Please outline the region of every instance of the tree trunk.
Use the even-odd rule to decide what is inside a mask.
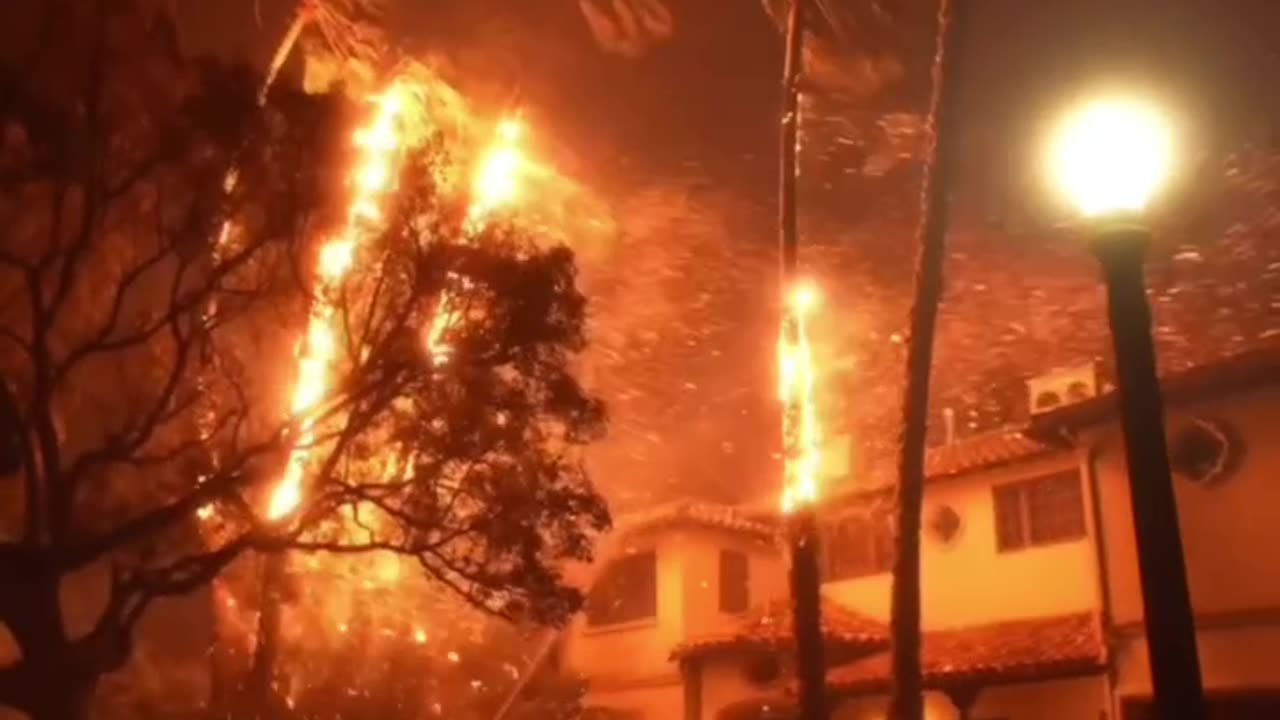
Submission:
[[[67,637],[59,592],[60,578],[35,578],[10,598],[17,600],[6,607],[4,622],[15,639],[23,659],[5,669],[5,682],[0,682],[0,702],[22,709],[33,720],[85,720],[90,717],[98,682],[104,675],[121,669],[128,662],[131,647],[129,635],[113,614],[100,617],[94,631],[87,635],[73,639]]]
[[[933,88],[927,128],[928,147],[922,192],[922,212],[917,232],[918,252],[913,303],[910,313],[910,329],[898,464],[897,523],[897,551],[893,574],[891,618],[892,656],[892,684],[888,717],[894,720],[923,720],[921,652],[920,543],[930,373],[938,308],[943,289],[942,271],[947,225],[947,193],[951,184],[952,154],[955,148],[955,103],[958,86],[958,49],[963,11],[956,9],[967,0],[940,0],[937,25],[937,44],[933,67]]]
[[[264,556],[257,638],[248,684],[249,702],[257,718],[270,718],[279,698],[275,684],[280,647],[281,617],[286,571],[286,556],[278,552]]]
[[[783,300],[781,332],[785,342],[798,342],[798,320],[788,308],[786,299],[795,282],[798,265],[798,136],[800,120],[800,84],[803,72],[803,46],[809,0],[792,0],[786,31],[782,85],[783,103],[781,117],[779,159],[779,216],[780,296]],[[828,716],[825,693],[825,665],[821,625],[820,578],[817,561],[817,531],[813,507],[796,508],[791,520],[790,586],[792,602],[792,620],[797,662],[798,696],[801,720],[825,720]],[[792,407],[784,407],[784,428],[795,421],[786,414],[796,412]]]
[[[100,672],[86,670],[83,656],[72,645],[60,644],[47,649],[38,656],[5,667],[0,673],[0,709],[11,708],[21,711],[32,720],[85,720],[90,717],[90,711]]]
[[[247,684],[251,704],[260,715],[265,716],[273,691],[272,686],[278,649],[280,600],[278,596],[283,573],[283,557],[269,556],[264,561],[262,603],[257,642]],[[263,107],[274,84],[312,14],[306,0],[301,0],[294,13],[292,21],[276,47],[257,95],[257,106]],[[210,654],[211,692],[210,703],[215,712],[224,708],[234,693],[217,657],[217,648],[212,648]],[[228,219],[221,226],[219,236],[215,241],[215,252],[220,250],[231,229],[232,221]],[[223,180],[228,193],[235,185],[238,167],[232,166]],[[210,315],[217,310],[212,305],[207,311]],[[218,608],[213,613],[216,620]]]
[[[792,0],[786,33],[782,85],[783,102],[781,118],[779,157],[779,239],[781,282],[780,297],[785,298],[790,286],[795,280],[798,261],[798,211],[797,207],[798,141],[800,102],[799,84],[802,75],[805,14],[809,0]]]
[[[32,688],[32,700],[27,710],[30,720],[88,720],[97,681],[96,677],[73,672],[71,677],[62,676],[58,669],[45,674],[44,680],[51,680],[57,677],[57,682],[41,682],[38,687]]]

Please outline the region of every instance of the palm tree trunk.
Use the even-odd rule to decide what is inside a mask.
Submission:
[[[248,684],[249,703],[259,720],[264,720],[273,716],[277,698],[275,683],[276,666],[280,650],[281,616],[284,601],[283,594],[287,557],[280,553],[271,553],[264,557],[257,637]]]
[[[293,19],[277,47],[271,61],[259,91],[258,100],[259,105],[265,104],[266,98],[304,28],[312,15],[304,1],[294,13]]]
[[[779,234],[782,290],[783,296],[795,278],[798,258],[797,183],[798,172],[799,82],[802,74],[803,54],[803,30],[808,0],[793,0],[787,26],[782,84],[782,108],[780,142],[779,211]]]
[[[821,626],[820,579],[818,564],[818,540],[813,507],[805,505],[794,509],[790,521],[790,581],[801,720],[826,720],[825,667]],[[779,228],[781,297],[785,298],[795,281],[798,263],[798,213],[797,209],[798,139],[800,107],[799,83],[802,76],[804,31],[809,0],[792,0],[787,26],[782,86],[783,102],[780,133]],[[784,302],[782,332],[786,342],[798,342],[798,318],[792,317]],[[784,413],[794,412],[794,408],[783,408]]]
[[[264,574],[262,587],[263,619],[258,628],[257,647],[251,672],[251,692],[265,702],[274,665],[279,628],[278,618],[279,572],[274,570],[284,560],[269,556],[265,560],[268,571]],[[290,24],[277,46],[259,89],[256,102],[259,108],[265,106],[268,95],[312,14],[308,0],[301,0]],[[218,652],[210,652],[209,659],[211,680],[218,680],[211,687],[211,705],[227,702],[225,673],[218,660]],[[218,237],[214,239],[215,260],[219,256],[231,232],[232,221],[226,218],[220,227]],[[224,189],[229,193],[236,184],[238,168],[232,164],[224,177]],[[209,318],[218,310],[212,303],[206,310]],[[214,623],[218,616],[215,610]]]
[[[918,252],[913,303],[910,313],[910,330],[898,465],[899,480],[897,498],[897,551],[893,574],[891,618],[892,654],[892,684],[888,717],[892,720],[923,720],[923,682],[921,662],[921,601],[920,544],[929,384],[938,308],[943,290],[943,265],[948,216],[948,200],[956,131],[955,103],[958,87],[958,61],[962,11],[958,9],[967,0],[940,0],[937,24],[937,41],[933,67],[933,86],[926,137],[929,142],[922,189],[922,212],[917,232]]]

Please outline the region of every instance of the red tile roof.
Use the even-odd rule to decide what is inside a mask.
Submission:
[[[793,641],[791,606],[789,600],[777,600],[747,613],[732,631],[691,639],[672,650],[671,658],[675,660],[722,651],[756,648],[777,649],[791,645]],[[848,609],[823,597],[822,606],[823,634],[829,645],[874,650],[888,647],[888,629],[883,623]]]
[[[1017,430],[1002,430],[978,435],[958,440],[950,444],[928,448],[926,452],[926,476],[929,481],[945,480],[967,474],[1032,460],[1056,452],[1062,452],[1063,448],[1050,442],[1043,442]],[[823,501],[836,506],[844,500],[861,498],[867,495],[891,490],[890,486],[866,487],[842,487],[836,486]]]
[[[735,506],[689,500],[679,500],[622,516],[617,519],[615,525],[619,531],[631,532],[675,525],[691,525],[736,531],[771,538],[777,533],[773,524],[755,519]]]
[[[940,479],[1029,459],[1052,452],[1057,448],[1016,431],[1000,431],[971,437],[949,444],[928,449],[926,456],[926,474],[931,479]]]
[[[962,682],[993,683],[1027,681],[1093,673],[1105,667],[1107,654],[1097,617],[1086,613],[1073,615],[1013,621],[949,630],[926,632],[922,649],[924,678],[927,686],[940,687]],[[874,691],[887,687],[889,680],[889,654],[885,652],[828,670],[828,685],[834,689],[845,692]]]

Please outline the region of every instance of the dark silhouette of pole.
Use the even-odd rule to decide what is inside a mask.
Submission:
[[[1139,225],[1111,227],[1098,234],[1091,248],[1101,264],[1108,293],[1108,313],[1117,370],[1118,388],[1138,557],[1148,655],[1154,693],[1156,716],[1162,720],[1205,720],[1206,714],[1197,650],[1193,608],[1189,592],[1165,432],[1163,402],[1158,380],[1150,311],[1145,292],[1144,263],[1150,232]]]
[[[800,716],[801,720],[826,720],[825,666],[821,626],[820,577],[818,558],[818,536],[815,515],[811,505],[806,504],[793,509],[790,519],[790,589],[792,597],[792,619],[796,653]],[[798,341],[798,320],[784,299],[796,281],[798,254],[797,178],[798,170],[799,85],[802,68],[803,33],[808,0],[792,0],[787,24],[782,89],[783,103],[780,134],[779,225],[781,291],[784,298],[782,329],[785,341],[792,343]],[[796,408],[783,408],[784,413],[796,413]]]
[[[820,587],[821,580],[819,567],[818,537],[815,513],[811,507],[805,506],[795,510],[790,517],[791,541],[790,586],[793,604],[793,627],[796,640],[798,695],[801,720],[827,720],[827,709],[825,678],[825,663],[821,624]]]
[[[779,224],[780,261],[782,290],[784,295],[795,280],[798,257],[797,179],[799,171],[798,162],[798,133],[800,105],[799,85],[803,61],[803,30],[808,0],[792,0],[786,31],[784,64],[782,83],[782,110],[780,131]]]
[[[915,238],[918,245],[907,357],[898,466],[896,553],[891,595],[891,683],[888,716],[889,720],[922,720],[924,715],[921,640],[920,533],[925,474],[925,448],[928,414],[929,384],[939,303],[943,292],[943,266],[948,218],[948,201],[957,126],[956,109],[965,14],[968,9],[963,0],[940,0],[937,22],[937,38],[932,70],[933,86],[926,133],[927,149],[921,200],[921,215]]]

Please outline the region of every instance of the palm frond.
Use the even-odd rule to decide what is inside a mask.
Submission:
[[[312,91],[326,88],[339,79],[361,85],[368,83],[377,75],[376,68],[385,67],[391,47],[382,23],[390,0],[303,0],[299,12],[307,16],[314,31],[303,37],[302,45],[308,64],[306,84]]]
[[[903,37],[906,12],[910,3],[898,0],[845,0],[810,0],[815,12],[810,13],[806,30],[804,83],[809,90],[858,98],[876,95],[903,78],[905,70],[902,58],[905,48]],[[780,31],[784,32],[792,0],[761,0],[764,10]]]
[[[583,17],[597,42],[604,50],[627,57],[637,57],[669,38],[674,30],[673,16],[663,0],[579,0],[579,7]]]

